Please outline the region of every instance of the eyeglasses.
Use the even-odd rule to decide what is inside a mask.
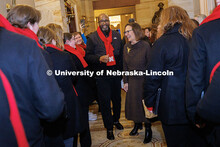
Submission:
[[[134,30],[128,30],[123,33],[126,34]]]
[[[100,20],[99,23],[108,23],[110,21],[108,20]]]

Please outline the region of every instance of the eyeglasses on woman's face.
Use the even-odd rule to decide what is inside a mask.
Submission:
[[[126,34],[134,30],[128,30],[123,33]]]

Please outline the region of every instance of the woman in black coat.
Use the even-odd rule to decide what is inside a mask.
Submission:
[[[173,6],[169,7],[163,11],[161,17],[161,21],[158,28],[158,34],[162,35],[154,44],[150,56],[149,63],[147,68],[148,72],[153,71],[157,72],[158,75],[146,75],[145,92],[145,103],[147,107],[153,107],[155,103],[158,88],[162,88],[159,103],[158,116],[161,121],[167,144],[169,147],[186,146],[193,146],[189,141],[195,138],[187,117],[185,105],[185,83],[187,70],[188,50],[189,52],[188,40],[191,38],[194,27],[195,26],[188,16],[185,10],[177,6]],[[170,74],[166,75],[162,75],[159,73],[167,70],[171,72]],[[195,140],[191,141],[196,142]]]
[[[70,55],[62,50],[61,48],[58,48],[55,32],[51,29],[47,27],[42,27],[39,29],[38,36],[40,41],[46,46],[46,50],[50,55],[53,62],[54,74],[59,86],[63,92],[65,97],[65,100],[67,108],[67,117],[65,121],[61,118],[54,123],[52,124],[47,124],[47,127],[45,128],[45,132],[47,136],[46,141],[46,145],[51,146],[61,146],[66,145],[66,140],[70,140],[72,144],[73,140],[74,133],[76,129],[75,125],[79,119],[77,119],[81,116],[76,116],[76,112],[77,104],[76,102],[77,96],[74,90],[74,83],[76,82],[76,78],[73,77],[75,76],[67,75],[60,75],[60,72],[65,71],[75,71],[76,69],[73,61],[72,60]],[[60,43],[59,46],[61,46]]]
[[[76,91],[77,91],[80,104],[82,112],[81,119],[82,119],[81,126],[80,126],[82,131],[81,131],[79,136],[80,138],[80,143],[81,147],[90,147],[92,143],[91,138],[88,119],[89,103],[93,92],[89,84],[91,79],[86,75],[79,75],[78,77],[77,75]],[[65,44],[64,47],[66,52],[70,53],[71,56],[76,66],[76,70],[78,71],[82,71],[89,70],[88,67],[88,65],[84,59],[83,55],[76,49],[75,40],[74,36],[70,33],[64,33],[64,40]],[[77,134],[74,138],[74,146],[77,146]]]

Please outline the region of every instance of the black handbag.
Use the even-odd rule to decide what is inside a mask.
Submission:
[[[158,115],[158,110],[159,104],[161,93],[161,88],[159,88],[157,92],[155,103],[155,106],[153,108],[153,113],[156,115]]]

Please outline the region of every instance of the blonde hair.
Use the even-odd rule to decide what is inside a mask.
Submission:
[[[174,27],[175,24],[181,24],[181,25],[179,29],[179,33],[183,35],[185,38],[190,39],[192,36],[193,31],[196,27],[195,23],[190,19],[187,13],[183,8],[176,6],[171,6],[163,10],[160,19],[160,24],[159,22],[160,28],[158,28],[158,33],[159,37],[165,33],[167,31]]]
[[[57,45],[56,46],[62,49],[64,49],[63,34],[63,30],[61,26],[57,24],[51,23],[46,26],[48,27],[54,31],[57,37],[56,36],[56,41]]]
[[[52,40],[56,40],[56,35],[53,30],[52,30],[48,27],[43,26],[41,27],[40,27],[38,32],[37,35],[39,39],[39,40],[43,45],[48,44],[52,44]]]

